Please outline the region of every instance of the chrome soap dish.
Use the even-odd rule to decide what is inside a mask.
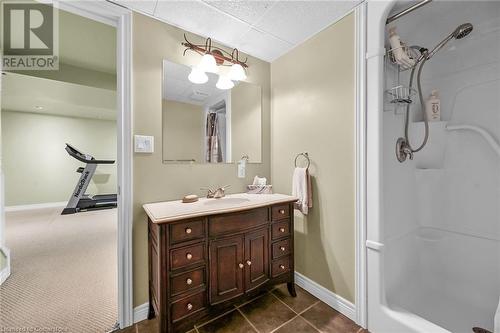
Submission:
[[[417,65],[420,57],[420,53],[415,45],[413,48],[406,45],[402,46],[397,48],[389,49],[387,52],[387,56],[391,63],[397,66],[399,71],[405,71],[411,69]]]
[[[397,86],[387,90],[386,92],[389,97],[389,102],[393,104],[410,104],[413,102],[413,98],[416,94],[418,92],[414,89],[403,85],[399,85]]]

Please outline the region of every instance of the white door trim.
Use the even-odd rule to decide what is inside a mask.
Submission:
[[[133,199],[132,194],[132,174],[133,163],[132,146],[132,73],[132,11],[104,0],[84,1],[61,0],[55,4],[61,9],[116,27],[117,33],[117,108],[118,112],[117,123],[118,135],[117,140],[118,144],[117,159],[118,201],[118,234],[117,263],[118,269],[117,273],[118,287],[118,322],[121,328],[133,325],[133,299],[132,234],[133,215],[132,206]]]
[[[356,323],[364,328],[367,328],[367,291],[366,282],[367,274],[365,241],[366,239],[366,127],[366,56],[366,3],[364,2],[356,7],[355,14],[356,76],[355,98],[356,110],[356,206],[355,263],[355,281],[356,291],[355,295]]]

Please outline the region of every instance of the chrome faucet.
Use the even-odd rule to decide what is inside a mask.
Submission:
[[[225,195],[225,190],[231,186],[229,185],[225,185],[225,186],[217,188],[218,189],[212,190],[209,188],[200,188],[203,190],[207,190],[207,198],[212,198],[219,199],[224,197]]]

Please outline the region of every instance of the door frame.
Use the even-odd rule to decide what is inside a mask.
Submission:
[[[355,124],[356,128],[355,133],[355,144],[356,148],[355,159],[355,181],[356,185],[355,204],[355,273],[355,301],[356,323],[364,328],[367,328],[367,267],[366,250],[367,192],[367,138],[366,87],[367,83],[366,62],[367,22],[367,3],[363,2],[354,8],[355,22],[355,53],[356,57],[355,98],[356,114]]]
[[[133,177],[132,130],[132,22],[132,11],[104,0],[86,1],[61,0],[53,3],[58,8],[96,21],[116,27],[116,40],[117,56],[116,60],[117,76],[117,186],[118,203],[117,248],[118,320],[120,328],[131,326],[133,322],[133,284],[132,239],[133,211]]]

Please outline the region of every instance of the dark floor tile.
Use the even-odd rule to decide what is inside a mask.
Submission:
[[[319,300],[303,289],[297,286],[295,287],[296,291],[297,297],[292,297],[289,293],[286,284],[282,284],[272,291],[277,297],[290,307],[297,313],[301,312]]]
[[[156,318],[149,320],[145,320],[138,323],[137,322],[138,333],[158,333],[159,331],[159,319],[157,316]]]
[[[272,333],[288,333],[292,332],[297,333],[317,333],[318,331],[304,320],[304,319],[298,316],[274,332]]]
[[[241,307],[240,309],[254,326],[256,327],[259,332],[263,333],[270,332],[295,316],[296,314],[274,296],[269,293]]]
[[[351,320],[337,311],[333,309],[324,303],[320,302],[305,312],[301,316],[304,318],[321,331],[326,333],[357,333],[360,327]]]
[[[249,323],[245,319],[237,310],[233,310],[233,311],[208,323],[201,326],[197,326],[198,332],[202,333],[252,333],[256,332]]]

